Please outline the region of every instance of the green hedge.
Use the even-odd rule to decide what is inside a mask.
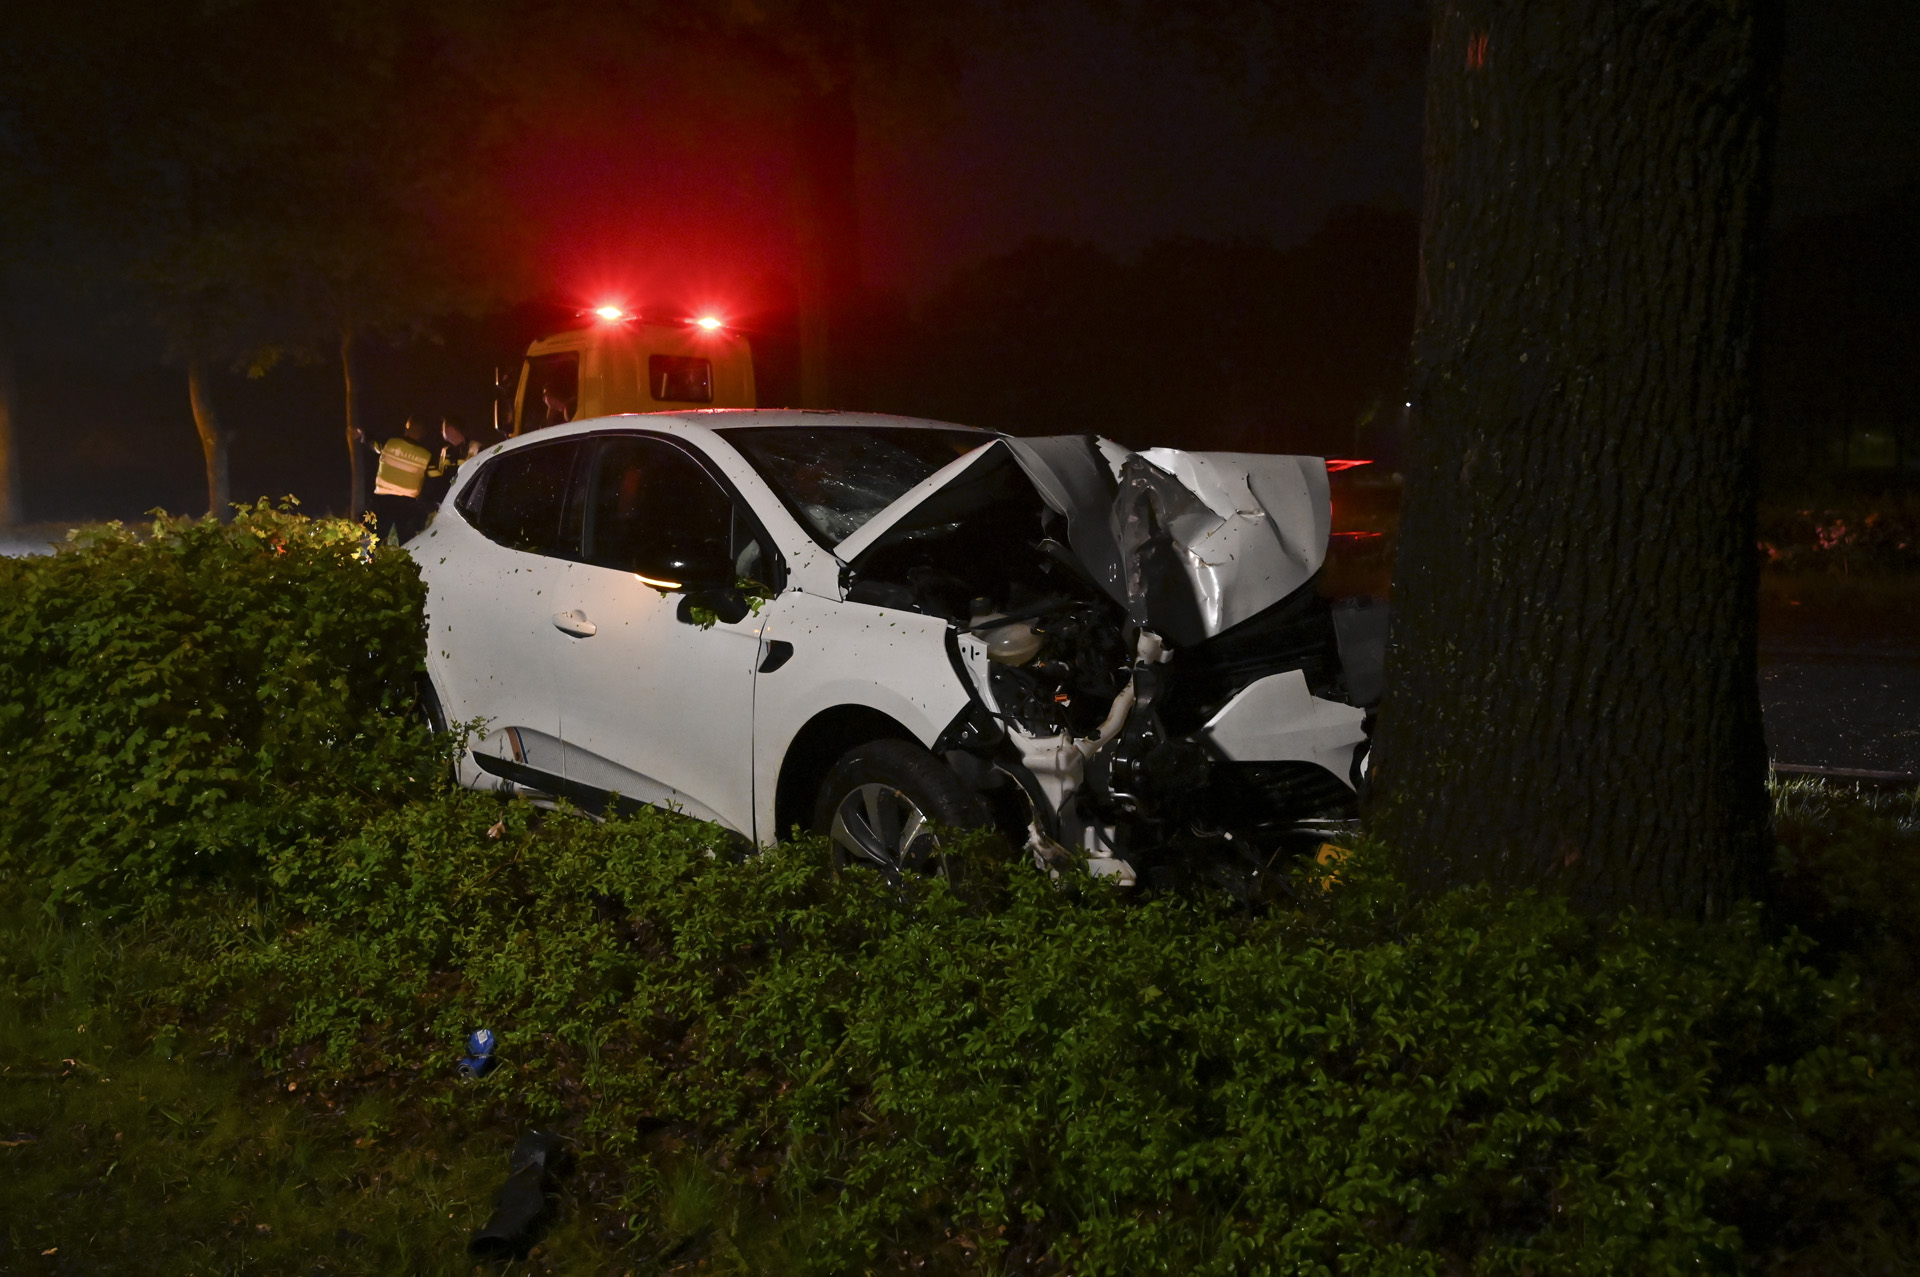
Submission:
[[[145,540],[108,532],[49,562],[7,566],[5,685],[24,707],[5,723],[9,829],[0,885],[84,921],[140,884],[146,954],[167,976],[112,1014],[141,1020],[156,1051],[216,1047],[326,1105],[377,1092],[422,1123],[486,1111],[559,1122],[577,1140],[597,1211],[634,1229],[633,1254],[669,1249],[685,1222],[676,1189],[692,1165],[780,1240],[755,1253],[742,1229],[732,1253],[743,1268],[794,1271],[1357,1272],[1905,1271],[1920,1261],[1913,957],[1920,796],[1852,800],[1802,786],[1781,790],[1782,892],[1777,906],[1714,925],[1582,920],[1555,900],[1469,890],[1413,901],[1365,847],[1328,882],[1300,869],[1301,906],[1251,917],[1212,897],[1129,896],[1086,880],[1055,885],[978,843],[958,887],[836,873],[815,843],[736,860],[718,830],[657,812],[607,822],[451,789],[407,713],[419,655],[418,584],[403,558],[364,554],[357,531],[258,509],[230,529],[164,522]],[[497,1032],[503,1065],[477,1083],[453,1068],[466,1031]],[[93,785],[111,763],[143,783]]]
[[[1475,889],[1416,904],[1364,853],[1311,908],[1250,919],[1203,899],[1130,899],[1090,884],[1063,890],[1016,866],[982,871],[962,892],[926,882],[900,897],[866,874],[833,875],[818,847],[788,848],[733,864],[707,829],[658,814],[603,824],[454,794],[378,821],[344,843],[277,857],[272,905],[231,915],[193,969],[191,1006],[218,1007],[221,1040],[323,1091],[405,1077],[419,1103],[501,1102],[568,1122],[602,1157],[643,1166],[665,1148],[692,1147],[773,1209],[806,1217],[811,1271],[887,1270],[932,1253],[959,1267],[1045,1253],[1084,1272],[1654,1272],[1751,1266],[1770,1253],[1907,1256],[1920,1203],[1908,1042],[1886,1036],[1857,972],[1810,963],[1807,941],[1770,939],[1757,911],[1723,926],[1588,921],[1538,897],[1499,901]],[[484,1024],[501,1035],[503,1070],[464,1090],[450,1070],[464,1032]],[[647,1218],[657,1184],[639,1174],[624,1205]]]
[[[55,556],[0,560],[0,867],[28,874],[60,898],[124,901],[179,875],[232,874],[270,848],[351,829],[373,807],[422,792],[432,752],[423,732],[406,727],[424,657],[423,587],[410,560],[398,550],[369,547],[364,529],[342,521],[315,521],[261,502],[228,524],[162,517],[141,533],[116,525],[83,529]]]

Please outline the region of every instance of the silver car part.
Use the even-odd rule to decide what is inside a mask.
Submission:
[[[835,810],[828,832],[834,845],[857,859],[865,860],[890,873],[927,871],[938,853],[938,844],[922,811],[901,790],[877,781],[859,784],[847,793]]]

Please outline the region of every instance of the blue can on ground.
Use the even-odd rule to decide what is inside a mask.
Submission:
[[[460,1059],[458,1067],[462,1077],[477,1078],[488,1072],[495,1062],[493,1054],[496,1042],[494,1034],[488,1029],[478,1029],[469,1035],[466,1045],[469,1054]]]

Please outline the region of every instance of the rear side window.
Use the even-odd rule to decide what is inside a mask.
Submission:
[[[566,441],[518,449],[493,458],[463,493],[457,507],[475,528],[492,541],[512,549],[563,558],[575,558],[579,543],[580,503],[567,501],[573,470],[583,451],[581,440]]]
[[[711,361],[703,358],[654,354],[649,356],[649,394],[657,401],[711,403],[713,398]]]

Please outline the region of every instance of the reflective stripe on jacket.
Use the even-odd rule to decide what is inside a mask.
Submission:
[[[395,438],[387,441],[382,447],[374,488],[376,494],[416,497],[420,494],[431,455],[425,446],[403,438]]]

